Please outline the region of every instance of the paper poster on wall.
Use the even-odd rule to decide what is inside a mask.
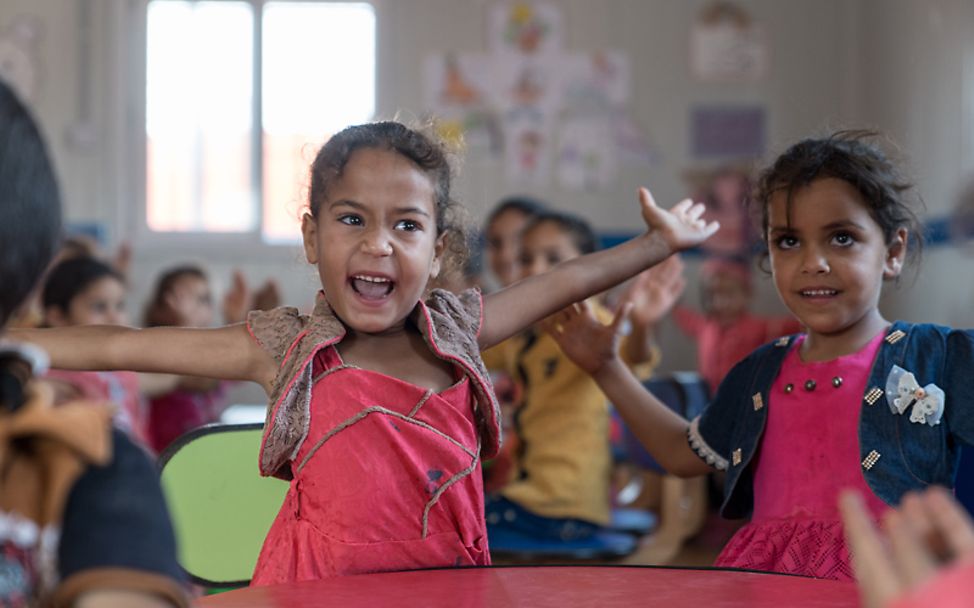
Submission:
[[[463,140],[468,147],[486,148],[493,152],[499,152],[501,145],[500,125],[494,103],[487,93],[492,87],[495,79],[492,74],[495,64],[488,55],[481,54],[444,53],[427,56],[424,66],[424,84],[425,104],[435,119],[440,136],[449,141]]]
[[[507,117],[514,113],[541,114],[538,118],[546,120],[561,108],[561,96],[560,73],[554,60],[543,58],[519,58],[509,61],[498,62],[493,73],[496,78],[493,88],[496,103]]]
[[[534,185],[546,185],[550,179],[552,147],[550,123],[525,114],[510,116],[505,122],[505,154],[506,176],[513,182]]]
[[[573,53],[562,58],[558,65],[561,72],[562,99],[567,111],[574,113],[597,112],[609,112],[625,104],[630,97],[631,77],[628,56],[620,51],[610,50],[601,50],[588,53]]]
[[[594,191],[608,186],[616,176],[618,168],[610,121],[606,119],[587,119],[574,120],[563,125],[559,137],[557,156],[557,179],[560,186],[575,190]]]
[[[690,62],[692,75],[703,81],[732,82],[754,82],[764,78],[768,70],[769,56],[768,44],[762,26],[754,20],[745,9],[732,2],[717,0],[704,8],[695,20],[690,33]]]
[[[658,148],[652,141],[647,131],[636,122],[628,111],[616,111],[611,116],[611,128],[614,145],[619,164],[633,167],[646,168],[660,164],[662,155]]]
[[[507,55],[540,56],[557,54],[562,48],[563,32],[562,13],[552,2],[542,2],[515,1],[497,4],[491,7],[489,14],[488,32],[489,48],[493,53]]]
[[[766,136],[766,112],[762,106],[700,106],[691,109],[690,119],[691,151],[693,156],[699,158],[739,158],[758,157],[764,155]]]

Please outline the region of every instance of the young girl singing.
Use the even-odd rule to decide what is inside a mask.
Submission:
[[[290,308],[251,313],[247,323],[216,329],[156,328],[141,330],[111,327],[38,330],[21,334],[50,351],[53,366],[89,369],[123,368],[256,381],[271,395],[260,456],[261,473],[291,479],[291,487],[258,559],[253,584],[266,584],[372,571],[489,563],[479,460],[496,453],[499,442],[497,406],[479,352],[574,301],[607,289],[681,249],[701,243],[718,228],[702,220],[703,206],[685,200],[668,212],[657,207],[645,189],[639,193],[648,232],[613,249],[582,257],[484,298],[475,289],[457,294],[427,287],[459,244],[450,191],[450,167],[442,149],[425,136],[398,123],[386,122],[351,127],[330,138],[312,165],[309,208],[301,223],[307,261],[317,266],[323,288],[310,317]]]
[[[806,328],[805,334],[782,338],[758,349],[729,372],[703,416],[688,423],[656,400],[626,370],[613,350],[622,314],[607,328],[598,325],[578,306],[553,317],[552,331],[578,364],[593,375],[653,456],[671,473],[690,477],[715,469],[727,471],[722,512],[727,517],[750,517],[750,522],[734,536],[717,560],[717,565],[768,570],[839,579],[852,578],[836,504],[841,488],[860,489],[874,518],[910,490],[932,484],[953,485],[960,444],[974,441],[974,388],[969,379],[974,359],[973,332],[932,325],[887,321],[877,307],[883,283],[900,275],[911,235],[915,236],[915,218],[905,201],[909,187],[889,161],[859,133],[841,133],[829,138],[802,141],[785,152],[763,175],[759,195],[774,284],[784,303]]]

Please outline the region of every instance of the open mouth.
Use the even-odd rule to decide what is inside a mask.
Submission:
[[[348,281],[355,292],[364,299],[375,301],[388,297],[394,289],[395,283],[391,280],[385,277],[358,274],[353,276]]]

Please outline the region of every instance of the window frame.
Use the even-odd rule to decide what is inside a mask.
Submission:
[[[301,242],[283,242],[265,241],[262,234],[264,203],[263,197],[264,161],[262,113],[262,41],[263,9],[269,0],[207,0],[213,2],[241,2],[251,5],[253,12],[253,53],[250,59],[253,77],[254,99],[251,128],[251,193],[256,199],[256,224],[251,230],[238,232],[180,231],[154,231],[148,226],[147,193],[147,137],[146,128],[147,106],[147,21],[149,0],[129,0],[125,28],[129,33],[127,47],[133,51],[128,54],[128,65],[123,66],[127,76],[129,95],[125,115],[120,158],[117,165],[120,169],[119,189],[121,202],[118,214],[119,225],[128,227],[122,240],[127,240],[146,253],[177,250],[192,258],[239,259],[242,254],[259,255],[271,261],[294,261],[296,249],[301,247]],[[341,4],[352,2],[371,5],[375,18],[375,67],[373,73],[373,87],[378,115],[380,15],[382,0],[286,0],[290,2],[314,4]]]

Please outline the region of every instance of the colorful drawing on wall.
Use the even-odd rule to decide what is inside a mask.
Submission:
[[[762,156],[765,150],[766,134],[766,112],[762,106],[699,106],[691,109],[690,117],[691,153],[696,158],[748,158]]]
[[[704,168],[685,171],[683,176],[693,200],[705,203],[707,219],[719,221],[722,228],[701,247],[705,252],[725,257],[748,258],[758,243],[758,235],[755,222],[750,213],[750,198],[752,194],[753,182],[751,168],[747,162],[723,164],[714,168]]]
[[[635,123],[628,107],[631,94],[631,69],[628,55],[616,49],[566,53],[562,50],[563,20],[560,8],[552,1],[501,0],[488,9],[488,53],[445,53],[428,56],[424,67],[425,103],[443,139],[504,154],[505,174],[514,182],[547,186],[556,167],[558,183],[565,188],[589,190],[605,187],[615,176],[620,163],[644,168],[658,162],[659,155],[644,129]]]
[[[768,72],[769,52],[763,29],[745,9],[728,0],[716,0],[700,11],[692,27],[690,34],[690,64],[693,75],[703,81],[730,82],[754,82],[763,79]]]
[[[562,49],[563,29],[561,11],[551,2],[541,2],[514,1],[496,5],[491,8],[489,16],[489,48],[496,53],[535,56],[555,54]]]
[[[611,116],[611,129],[619,164],[633,167],[646,168],[657,165],[661,162],[662,155],[659,149],[652,141],[646,130],[637,123],[628,111],[616,111]]]
[[[572,120],[563,126],[560,132],[557,155],[557,178],[559,185],[568,189],[594,191],[608,186],[617,174],[617,162],[611,128],[611,121],[606,118]]]
[[[448,53],[427,56],[424,68],[425,93],[426,97],[425,104],[435,116],[439,134],[449,142],[456,143],[462,140],[468,147],[485,148],[495,153],[499,152],[502,145],[500,127],[494,104],[487,93],[495,80],[491,73],[495,65],[491,58],[483,54],[469,54]]]
[[[599,50],[588,53],[575,53],[565,56],[559,63],[561,75],[563,101],[567,111],[574,113],[613,111],[626,103],[630,97],[631,77],[628,56],[619,51],[609,50]]]
[[[522,184],[541,185],[548,183],[550,178],[552,145],[550,141],[551,127],[543,121],[528,115],[509,116],[505,121],[504,129],[506,141],[505,154],[506,176],[513,182]]]

